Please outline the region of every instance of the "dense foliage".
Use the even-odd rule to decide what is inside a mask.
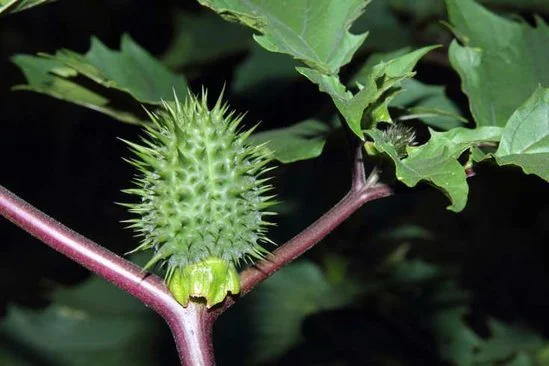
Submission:
[[[135,173],[121,159],[130,155],[115,137],[137,142],[143,124],[155,136],[143,106],[152,111],[204,86],[216,97],[223,88],[231,106],[248,113],[241,123],[250,127],[263,120],[250,140],[259,147],[265,142],[281,165],[273,173],[281,204],[273,208],[279,214],[269,236],[281,244],[329,208],[349,185],[349,142],[359,141],[364,148],[366,168],[380,167],[382,180],[394,186],[395,196],[365,206],[306,256],[282,269],[220,318],[214,332],[218,364],[481,365],[545,365],[549,363],[546,273],[549,160],[549,4],[542,0],[509,1],[435,0],[331,0],[278,2],[223,0],[200,0],[196,3],[122,1],[75,5],[65,0],[20,13],[19,11],[50,1],[0,1],[0,31],[2,83],[3,122],[1,151],[9,160],[0,181],[43,204],[43,208],[118,252],[129,251],[138,244],[117,222],[129,216],[112,202],[128,200],[120,191]],[[5,253],[1,257],[4,316],[0,323],[0,365],[60,365],[177,364],[170,336],[152,313],[124,293],[95,278],[85,279],[83,272],[2,224]],[[70,103],[57,103],[33,93],[8,93],[9,88],[43,94]],[[46,31],[50,17],[67,26]],[[82,11],[90,20],[78,25]],[[150,257],[133,257],[143,265]]]

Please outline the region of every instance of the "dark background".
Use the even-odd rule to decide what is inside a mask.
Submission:
[[[172,16],[174,7],[198,12],[200,8],[191,2],[126,0],[88,1],[63,1],[0,19],[0,153],[2,163],[0,183],[43,211],[84,235],[118,253],[124,253],[137,245],[131,234],[119,221],[129,218],[123,207],[113,204],[127,199],[119,190],[128,187],[133,171],[121,158],[128,155],[127,149],[117,137],[135,141],[140,128],[119,123],[99,113],[33,93],[10,91],[11,86],[25,82],[23,76],[9,60],[16,53],[54,52],[61,47],[83,53],[88,50],[90,36],[95,35],[111,48],[118,48],[121,33],[128,32],[135,41],[154,54],[161,54],[168,46],[173,36]],[[467,208],[458,215],[445,210],[447,202],[441,193],[427,186],[410,189],[396,185],[397,195],[363,208],[307,256],[319,263],[327,251],[350,259],[353,276],[364,277],[397,245],[390,241],[383,243],[378,234],[403,225],[416,225],[430,232],[436,240],[410,240],[409,256],[458,270],[457,282],[473,294],[470,313],[471,324],[482,333],[484,316],[488,314],[509,323],[518,321],[549,337],[549,293],[547,287],[548,274],[549,212],[547,184],[537,177],[524,175],[517,169],[482,166],[470,181],[471,192]],[[4,315],[8,303],[41,309],[48,304],[46,293],[56,284],[76,284],[88,277],[87,271],[56,253],[5,220],[0,219],[0,314]],[[328,334],[332,346],[345,341],[345,330],[351,328],[371,329],[389,339],[395,339],[389,351],[366,336],[359,360],[352,349],[338,348],[337,355],[349,364],[375,364],[373,355],[391,353],[405,364],[439,364],[436,352],[417,350],[412,342],[400,339],[393,323],[386,321],[377,299],[368,299],[358,309],[335,311],[311,317],[302,327],[307,341],[283,358],[281,364],[330,364],[332,358],[314,361],[313,355],[326,346],[322,337]],[[279,226],[272,235],[280,243],[306,226],[343,195],[348,186],[348,154],[340,136],[333,136],[321,158],[280,167],[275,171],[280,199],[292,203],[292,209],[283,212],[277,219]],[[247,123],[261,120],[267,128],[289,125],[313,114],[327,102],[305,79],[296,79],[266,101],[254,95],[228,95],[233,108],[248,112]],[[443,49],[438,58],[428,59],[418,67],[418,79],[428,82],[448,85],[448,92],[467,114],[466,98],[460,93],[458,76],[445,66]],[[225,82],[231,83],[235,66],[245,58],[244,54],[205,65],[190,81],[194,91],[204,84],[216,94]],[[166,365],[173,361],[174,351],[167,334],[162,334]],[[391,318],[398,325],[412,320]],[[220,350],[221,357],[231,358],[230,353]],[[234,335],[238,330],[219,330]],[[216,346],[223,348],[223,339]]]

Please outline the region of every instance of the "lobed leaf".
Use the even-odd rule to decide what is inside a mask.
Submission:
[[[512,114],[503,131],[501,141],[498,149],[495,154],[496,160],[500,165],[514,164],[520,166],[526,174],[535,174],[549,182],[549,88],[544,88],[538,87],[528,100]]]
[[[136,115],[111,107],[107,98],[93,91],[70,80],[70,77],[76,74],[74,70],[57,61],[29,55],[17,55],[12,58],[12,62],[16,64],[24,74],[29,84],[15,86],[12,90],[26,90],[48,95],[52,97],[79,105],[105,114],[120,121],[133,124],[139,124],[143,123]]]
[[[354,35],[349,32],[351,25],[356,18],[361,15],[369,0],[334,1],[330,0],[296,0],[289,2],[281,1],[241,0],[198,0],[201,4],[212,9],[227,19],[235,21],[252,28],[261,33],[254,36],[256,42],[269,51],[288,54],[304,63],[311,68],[325,74],[337,74],[341,66],[347,64],[365,39],[367,34]]]
[[[114,51],[109,49],[96,38],[92,37],[90,49],[84,56],[69,50],[60,50],[54,55],[44,55],[42,56],[56,60],[73,69],[78,73],[108,88],[113,88],[128,93],[139,102],[160,105],[162,100],[169,101],[174,100],[174,91],[179,95],[185,95],[188,87],[185,79],[181,76],[175,74],[132,40],[128,34],[122,35],[120,51]]]
[[[456,36],[463,44],[462,46],[455,39],[450,46],[449,55],[452,66],[456,69],[462,80],[462,89],[469,98],[471,111],[478,126],[505,126],[510,116],[534,91],[540,84],[545,87],[549,87],[549,47],[549,26],[540,18],[536,18],[537,25],[534,29],[525,22],[519,22],[504,18],[492,13],[472,0],[446,0],[449,18]]]
[[[431,138],[426,144],[416,147],[407,147],[407,157],[401,159],[394,146],[387,141],[380,130],[367,130],[367,134],[373,138],[375,147],[380,151],[388,155],[395,164],[397,178],[411,188],[421,181],[427,181],[443,191],[452,202],[448,209],[458,212],[464,209],[467,200],[468,188],[465,171],[458,159],[463,152],[483,142],[498,142],[501,136],[501,129],[497,127],[483,127],[475,129],[468,129],[460,127],[444,132],[438,132],[431,130]]]
[[[387,61],[382,61],[374,65],[368,65],[359,72],[355,80],[359,87],[359,91],[354,94],[344,86],[337,75],[326,75],[314,69],[300,67],[296,69],[311,81],[319,86],[320,90],[330,95],[334,103],[350,128],[359,138],[364,139],[362,120],[366,119],[367,128],[374,127],[379,121],[391,121],[388,110],[388,105],[399,90],[402,81],[413,76],[413,69],[421,57],[438,46],[431,46],[422,48],[405,54],[399,55]]]
[[[113,107],[111,101],[106,97],[82,85],[82,81],[75,78],[80,75],[103,87],[117,90],[128,94],[139,103],[160,104],[162,100],[170,101],[174,99],[174,91],[180,95],[186,95],[188,86],[184,78],[174,73],[134,42],[128,35],[123,35],[121,42],[121,51],[112,51],[94,37],[90,50],[84,55],[67,50],[60,50],[54,55],[48,55],[42,54],[38,57],[25,55],[16,55],[12,60],[23,72],[29,84],[15,86],[14,90],[27,90],[41,93],[104,113],[123,122],[141,124],[142,120],[133,113],[119,110]]]

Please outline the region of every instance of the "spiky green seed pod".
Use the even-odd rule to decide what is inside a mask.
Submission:
[[[383,131],[383,138],[389,143],[393,145],[399,156],[401,158],[405,157],[407,153],[406,150],[407,147],[413,145],[416,137],[414,129],[401,124],[395,123],[390,125],[387,129]]]
[[[395,122],[382,132],[382,138],[394,147],[400,159],[407,157],[407,147],[415,144],[416,135],[414,129]],[[380,153],[373,142],[367,141],[364,146],[367,153],[372,156],[379,155]]]
[[[136,157],[130,161],[141,173],[135,179],[136,188],[124,191],[139,196],[140,202],[129,205],[129,211],[139,216],[128,221],[142,239],[142,243],[136,250],[152,249],[155,253],[145,268],[158,264],[165,265],[168,285],[179,302],[186,306],[190,297],[204,297],[209,307],[221,302],[229,291],[234,294],[239,293],[239,280],[235,267],[240,261],[262,257],[266,252],[261,243],[270,242],[266,235],[267,222],[264,217],[273,213],[263,211],[273,204],[272,196],[266,195],[272,188],[263,175],[273,168],[266,166],[273,158],[265,146],[252,146],[245,141],[253,129],[242,133],[237,129],[243,117],[228,111],[227,105],[223,104],[220,97],[213,109],[208,109],[205,92],[200,98],[190,94],[182,105],[177,99],[174,104],[164,103],[163,110],[150,115],[153,125],[145,127],[146,135],[142,144],[128,142]]]

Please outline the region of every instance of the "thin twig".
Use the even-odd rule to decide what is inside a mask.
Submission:
[[[154,275],[146,273],[139,267],[77,233],[43,213],[12,193],[0,185],[0,214],[41,241],[103,278],[114,284],[140,300],[164,318],[169,325],[175,339],[182,364],[192,366],[209,366],[214,364],[213,351],[211,339],[211,329],[213,318],[202,304],[193,303],[185,309],[173,298],[162,279]]]

